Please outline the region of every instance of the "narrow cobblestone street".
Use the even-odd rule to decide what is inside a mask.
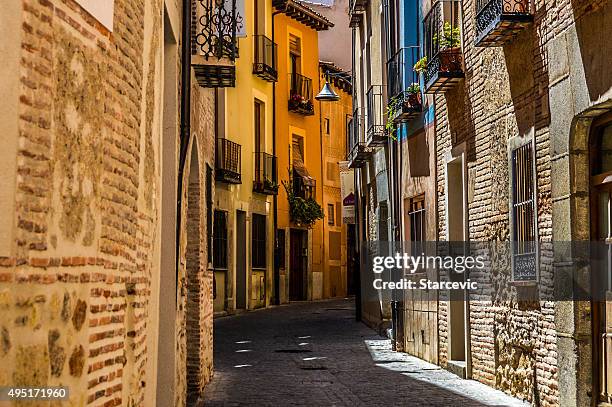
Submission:
[[[310,303],[299,303],[217,319],[214,325],[214,341],[215,373],[212,381],[205,389],[204,406],[285,406],[289,405],[312,406],[389,406],[396,405],[419,406],[526,406],[521,402],[475,381],[460,379],[447,371],[406,354],[390,351],[390,341],[377,335],[366,326],[354,321],[354,309],[352,300],[335,300]]]

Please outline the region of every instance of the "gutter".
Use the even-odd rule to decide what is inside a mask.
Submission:
[[[191,105],[191,47],[192,43],[191,34],[191,0],[183,0],[182,9],[182,26],[181,67],[181,86],[180,90],[181,94],[180,121],[180,145],[178,171],[176,226],[176,286],[178,289],[178,283],[180,264],[180,239],[182,219],[183,184],[184,174],[187,152],[191,139],[190,121]],[[178,290],[175,290],[175,297],[178,297]]]
[[[273,194],[273,216],[274,246],[273,267],[274,279],[274,305],[280,305],[280,265],[278,241],[278,196]],[[275,158],[276,156],[276,88],[277,82],[273,82],[273,95],[272,100],[273,112],[272,123],[272,153]],[[272,41],[275,42],[275,16],[282,13],[286,10],[278,10],[272,13]],[[276,169],[278,182],[278,157],[277,160]]]

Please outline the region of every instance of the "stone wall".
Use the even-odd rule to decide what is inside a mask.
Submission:
[[[14,184],[15,208],[11,243],[2,249],[0,260],[0,365],[0,385],[68,385],[73,405],[152,405],[155,396],[157,323],[154,287],[159,286],[160,180],[160,155],[162,95],[162,1],[153,0],[114,0],[114,29],[109,32],[72,0],[24,0],[9,18],[20,22],[21,42],[9,45],[19,49],[19,69],[1,80],[19,82],[19,112],[18,133],[4,136],[17,139],[18,150]],[[214,117],[211,91],[194,90],[194,121],[192,128],[200,142],[201,162],[212,166]],[[212,304],[208,295],[211,285],[205,262],[202,268],[202,308],[201,335],[202,385],[209,379],[212,367]],[[206,259],[206,236],[203,231],[199,244],[202,259]],[[160,287],[174,296],[174,287]],[[2,184],[3,191],[13,186]],[[177,386],[177,394],[186,390]]]
[[[438,237],[445,240],[447,219],[445,204],[445,159],[452,149],[464,149],[467,161],[468,229],[469,240],[502,242],[510,240],[509,204],[508,141],[517,136],[534,137],[536,151],[538,235],[541,241],[552,241],[551,156],[551,129],[550,106],[561,102],[563,96],[548,94],[552,85],[548,74],[557,58],[546,45],[575,22],[584,10],[597,8],[595,2],[577,7],[569,1],[550,4],[536,1],[534,23],[502,48],[478,48],[474,46],[475,1],[463,2],[463,30],[462,35],[466,78],[454,89],[436,97],[436,112],[438,191]],[[502,294],[494,297],[473,293],[470,298],[470,333],[472,374],[473,378],[542,406],[559,405],[559,378],[557,340],[555,320],[555,304],[543,301],[526,307],[517,302],[517,289],[509,284],[506,273],[493,273],[487,277],[489,284],[500,288]],[[440,301],[440,362],[445,365],[448,358],[448,304]],[[552,259],[545,253],[541,258],[540,281],[544,286],[552,281]],[[509,265],[492,262],[491,269],[507,269]]]

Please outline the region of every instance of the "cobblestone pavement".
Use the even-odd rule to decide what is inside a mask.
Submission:
[[[204,406],[454,406],[526,406],[526,404],[475,381],[463,380],[441,368],[405,354],[391,351],[389,340],[379,336],[363,324],[355,322],[352,300],[335,300],[310,303],[298,303],[215,320],[214,338],[215,375],[205,389]]]

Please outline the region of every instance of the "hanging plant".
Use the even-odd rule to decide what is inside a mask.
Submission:
[[[387,118],[385,126],[385,129],[388,135],[395,140],[395,132],[397,128],[394,120],[396,116],[401,105],[400,95],[392,97],[387,106],[386,114]]]
[[[324,218],[324,213],[322,207],[311,197],[305,198],[295,195],[292,172],[293,171],[289,170],[289,181],[282,181],[284,188],[287,193],[287,197],[289,205],[289,212],[291,220],[297,224],[303,226],[310,228],[314,225],[317,220]]]

